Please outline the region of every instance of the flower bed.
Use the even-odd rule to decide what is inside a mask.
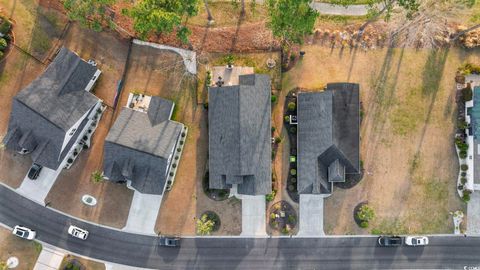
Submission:
[[[284,124],[288,132],[288,137],[290,141],[290,152],[289,173],[287,177],[287,183],[286,187],[289,197],[295,202],[299,203],[299,196],[297,188],[297,177],[296,173],[297,167],[297,125],[293,124],[292,119],[296,119],[297,113],[296,107],[297,105],[297,96],[298,88],[295,88],[288,93],[285,100],[284,109]]]
[[[269,224],[272,229],[280,232],[283,234],[289,234],[295,227],[297,223],[297,215],[294,209],[288,202],[284,201],[279,201],[273,205],[270,209],[269,216]]]

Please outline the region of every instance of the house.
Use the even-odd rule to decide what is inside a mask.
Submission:
[[[34,162],[45,167],[56,170],[60,165],[64,165],[65,161],[73,162],[75,156],[85,143],[85,139],[89,139],[96,125],[97,118],[102,111],[101,101],[90,92],[101,72],[92,61],[87,62],[71,51],[65,48],[61,48],[54,60],[40,76],[33,81],[13,98],[12,108],[7,133],[3,141],[7,149],[12,149],[22,154],[29,154]]]
[[[465,164],[467,164],[468,168],[466,171],[466,177],[467,181],[465,184],[465,189],[467,189],[475,191],[480,190],[480,121],[480,86],[475,86],[473,90],[473,99],[465,102],[466,111],[466,121],[469,125],[469,127],[466,131],[467,139],[466,137],[466,142],[469,146],[467,152],[467,157],[465,160]]]
[[[215,87],[209,88],[209,109],[208,113],[209,135],[209,188],[216,189],[236,188],[238,194],[251,195],[263,195],[271,193],[271,85],[269,75],[239,75],[239,85]]]
[[[170,120],[174,107],[174,102],[154,96],[152,97],[138,94],[130,94],[128,106],[123,108],[107,136],[104,148],[104,175],[106,179],[116,182],[125,183],[141,193],[162,195],[167,185],[172,184],[174,175],[172,167],[176,167],[179,158],[178,149],[179,144],[183,144],[181,138],[185,137],[186,129],[183,124]]]
[[[327,85],[326,90],[321,92],[299,92],[297,103],[297,152],[298,156],[297,171],[297,187],[299,194],[331,194],[333,183],[348,181],[349,177],[360,174],[359,141],[360,114],[359,109],[359,85],[350,83],[335,83]]]

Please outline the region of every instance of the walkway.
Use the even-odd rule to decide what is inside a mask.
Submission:
[[[367,15],[368,11],[368,6],[366,5],[351,5],[346,7],[341,5],[335,5],[326,3],[314,2],[311,4],[312,8],[316,9],[320,14],[331,15],[357,16],[362,16]]]
[[[264,195],[254,196],[244,195],[240,195],[242,202],[242,231],[241,236],[255,237],[262,236],[266,236],[266,203]]]
[[[41,252],[33,269],[34,270],[55,270],[59,269],[65,254],[55,249],[55,247],[47,245],[44,244]]]
[[[21,185],[16,191],[23,196],[39,203],[43,205],[45,203],[44,201],[56,180],[58,176],[62,170],[63,166],[59,166],[58,170],[54,170],[44,167],[36,180],[30,180],[26,175]]]
[[[126,225],[122,230],[134,233],[147,234],[156,234],[155,230],[155,226],[163,196],[159,195],[143,194],[135,190],[130,208],[128,217]]]
[[[195,75],[197,74],[196,52],[179,48],[148,42],[143,41],[135,39],[132,43],[139,45],[148,46],[159,49],[164,50],[169,50],[177,53],[182,57],[187,71],[192,74]]]
[[[324,196],[320,195],[301,194],[299,203],[300,207],[299,216],[299,231],[297,236],[304,237],[309,237],[324,236],[325,234],[323,228],[323,214]]]
[[[480,191],[476,191],[471,194],[471,198],[468,204],[467,205],[467,234],[474,234],[479,235],[480,233]]]

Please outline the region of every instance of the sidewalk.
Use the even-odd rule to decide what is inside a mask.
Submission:
[[[471,194],[471,198],[467,205],[467,234],[472,234],[476,235],[480,234],[480,191],[476,191]]]
[[[55,270],[59,269],[60,266],[65,255],[65,254],[55,249],[55,247],[44,245],[43,246],[42,250],[34,267],[33,270]]]

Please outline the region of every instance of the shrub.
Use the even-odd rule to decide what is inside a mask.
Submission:
[[[459,121],[457,125],[459,129],[462,129],[463,130],[467,128],[468,127],[468,123],[465,121]]]
[[[292,192],[295,190],[295,189],[294,185],[288,185],[288,190]]]
[[[374,210],[366,204],[363,204],[358,210],[356,214],[357,218],[362,221],[366,221],[367,222],[373,219],[375,216]]]
[[[273,133],[277,130],[276,129],[273,125],[271,128],[271,132]]]
[[[287,123],[289,123],[290,117],[291,116],[287,115],[284,117],[284,121]]]
[[[197,220],[197,233],[201,235],[209,235],[213,230],[215,225],[215,221],[209,218],[210,217],[206,214],[203,214],[201,218]]]
[[[382,233],[382,231],[376,228],[374,228],[371,230],[371,234],[376,235],[381,235]]]
[[[276,219],[276,214],[272,212],[270,215],[270,218],[272,221]]]
[[[2,50],[2,51],[8,46],[7,42],[4,38],[0,38],[0,50]]]
[[[225,56],[223,60],[227,65],[233,65],[235,61],[235,57],[231,54],[230,54],[226,56]]]
[[[366,221],[362,221],[360,224],[360,227],[363,228],[367,228],[369,225],[370,224]]]
[[[287,219],[288,223],[293,224],[295,224],[296,220],[296,219],[293,215],[289,215]]]
[[[203,104],[204,109],[208,109],[208,102],[207,102]]]
[[[294,176],[295,176],[297,172],[296,169],[291,169],[290,172],[291,175]]]
[[[207,71],[206,74],[206,80],[205,82],[208,87],[211,83],[212,76],[211,75],[211,71]]]
[[[471,87],[469,83],[466,85],[468,86],[463,89],[462,90],[462,97],[464,102],[471,101],[473,96],[472,88]]]
[[[465,177],[466,176],[466,172],[461,172],[461,177]]]
[[[466,203],[468,203],[470,200],[470,194],[468,192],[464,192],[467,190],[464,190],[463,193],[462,200]]]
[[[4,18],[0,18],[3,20],[1,24],[0,25],[0,33],[4,34],[8,34],[6,33],[10,32],[11,27],[11,23],[6,19]]]
[[[467,171],[468,169],[468,165],[466,164],[462,164],[460,167],[462,171]]]
[[[174,162],[172,165],[172,168],[176,168],[177,166]]]
[[[459,153],[460,158],[465,159],[467,156],[467,151],[465,150],[461,150]]]
[[[274,103],[277,101],[277,96],[273,95],[271,97],[271,102]]]
[[[273,189],[271,193],[266,195],[266,201],[269,202],[274,200],[276,193],[275,189],[274,191]]]
[[[289,102],[287,106],[288,110],[290,111],[294,111],[296,108],[296,103],[294,102]]]
[[[282,234],[288,234],[289,233],[289,229],[288,231],[287,227],[285,227],[281,230]]]
[[[296,127],[291,127],[289,131],[291,132],[289,133],[296,133]]]
[[[458,185],[457,188],[459,190],[463,190],[464,186],[462,185]]]
[[[277,136],[276,138],[275,136],[275,143],[278,144],[281,142],[281,138]]]
[[[294,183],[298,182],[297,181],[297,179],[295,178],[291,178],[291,182]]]
[[[1,59],[4,55],[4,54],[1,50],[0,52],[0,57]]]

